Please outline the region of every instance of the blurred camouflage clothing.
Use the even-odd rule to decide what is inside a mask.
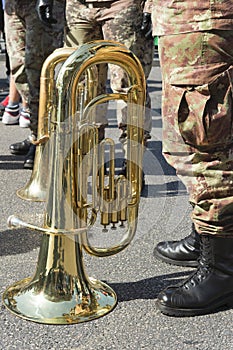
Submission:
[[[162,74],[163,87],[162,106],[163,130],[163,152],[166,159],[176,170],[178,175],[185,184],[190,195],[190,201],[193,207],[192,218],[198,233],[233,235],[233,131],[232,127],[233,117],[233,93],[232,89],[233,75],[233,1],[224,0],[212,1],[210,6],[208,1],[169,1],[165,1],[165,7],[163,2],[156,0],[153,15],[154,34],[160,34],[159,41],[159,51]]]
[[[5,5],[5,24],[7,49],[9,54],[12,73],[14,76],[17,88],[20,93],[28,102],[31,115],[31,119],[30,128],[33,134],[37,135],[38,110],[39,104],[40,73],[44,60],[57,48],[63,46],[64,18],[64,2],[54,1],[54,15],[58,23],[50,28],[42,24],[37,15],[35,10],[36,0],[33,1],[23,0],[18,1],[14,0],[6,0]]]
[[[233,25],[232,10],[233,5],[232,0],[179,0],[154,0],[153,9],[152,9],[154,21],[154,35],[163,35],[202,31],[208,31],[213,29],[228,30],[232,30]]]
[[[153,51],[154,47],[152,37],[146,40],[140,29],[142,22],[143,9],[145,1],[137,0],[96,1],[86,0],[88,1],[67,0],[66,4],[66,18],[67,24],[65,42],[66,46],[77,46],[90,41],[103,39],[108,40],[112,40],[120,42],[132,51],[139,59],[143,67],[145,74],[147,79],[152,68],[153,56]],[[124,91],[127,87],[127,80],[125,74],[120,67],[111,65],[110,69],[111,75],[111,87],[114,92],[119,92]],[[151,131],[151,103],[149,95],[147,91],[147,96],[145,125],[145,129],[149,132]],[[102,65],[100,74],[102,78],[100,83],[99,92],[105,92],[107,76],[107,67]],[[121,109],[122,115],[118,117],[118,124],[124,124],[124,109]],[[103,124],[107,122],[103,115],[98,121]]]
[[[146,0],[144,3],[144,7],[143,12],[151,13],[152,12],[153,4],[154,0]]]

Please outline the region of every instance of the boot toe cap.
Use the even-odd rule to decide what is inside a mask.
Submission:
[[[168,306],[172,306],[174,303],[173,297],[176,293],[177,289],[177,287],[168,287],[168,288],[160,292],[157,298],[157,299],[160,304],[163,304]]]
[[[154,249],[153,253],[155,257],[167,263],[174,265],[194,267],[198,266],[199,250],[186,244],[182,240],[180,241],[166,241],[158,243]]]
[[[21,155],[26,155],[29,150],[30,146],[30,142],[27,140],[23,140],[25,141],[15,143],[10,145],[10,147],[9,147],[12,154]]]

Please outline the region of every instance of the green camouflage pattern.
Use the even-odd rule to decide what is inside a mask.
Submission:
[[[183,34],[160,36],[159,41],[159,51],[161,66],[163,86],[162,105],[163,131],[163,153],[168,163],[176,169],[177,174],[185,185],[188,191],[193,209],[191,216],[196,228],[199,233],[233,235],[233,91],[232,87],[233,77],[233,27],[232,30],[218,31],[196,32]]]
[[[33,134],[37,134],[39,99],[40,77],[41,68],[45,59],[57,48],[63,46],[64,18],[65,3],[60,1],[54,1],[54,5],[53,16],[57,19],[57,23],[50,28],[42,24],[38,17],[35,9],[36,1],[20,0],[21,1],[11,0],[5,0],[5,26],[7,50],[9,54],[11,68],[15,79],[16,85],[20,93],[28,102],[31,115],[31,119],[30,128]]]
[[[105,39],[106,40],[112,40],[120,42],[133,52],[139,58],[145,73],[147,79],[152,68],[154,48],[153,38],[146,39],[141,30],[144,1],[138,0],[121,0],[105,2],[93,2],[93,8],[90,8],[88,3],[84,4],[80,1],[74,0],[67,0],[66,5],[66,16],[67,26],[65,32],[65,44],[68,46],[78,46],[89,41]],[[111,65],[110,67],[111,77],[111,87],[113,91],[119,92],[124,91],[127,87],[127,80],[125,74],[120,67]],[[151,130],[151,99],[147,91],[147,98],[145,124],[145,129],[150,132]],[[105,91],[107,72],[107,66],[102,67],[100,77],[102,78],[100,82],[99,91]],[[124,110],[120,110],[122,111],[118,118],[118,125],[125,123]],[[104,116],[99,114],[99,118],[98,122],[105,124],[107,122]]]
[[[232,30],[233,24],[233,0],[158,0],[154,0],[152,11],[153,23],[153,35],[156,36],[175,34],[198,31],[208,31],[213,29]]]

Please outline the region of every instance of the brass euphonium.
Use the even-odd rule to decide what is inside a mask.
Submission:
[[[106,284],[87,275],[84,268],[83,257],[83,249],[90,254],[103,257],[115,254],[126,248],[132,240],[136,231],[141,185],[143,145],[143,126],[146,84],[143,71],[140,63],[133,53],[119,43],[104,41],[98,41],[85,44],[71,54],[62,65],[58,75],[55,88],[56,104],[56,113],[52,113],[49,129],[49,146],[50,162],[44,223],[43,228],[28,224],[13,216],[8,219],[10,227],[26,227],[42,232],[42,239],[35,276],[17,282],[6,290],[3,296],[3,302],[8,309],[20,317],[40,323],[55,324],[71,324],[92,320],[109,312],[115,307],[117,300],[115,292]],[[115,144],[112,138],[107,138],[99,143],[98,136],[98,128],[95,122],[96,106],[111,100],[124,100],[127,104],[127,169],[126,176],[115,174],[114,162]],[[79,88],[87,70],[90,77],[98,73],[92,68],[101,64],[118,64],[127,74],[130,88],[124,93],[113,93],[96,96],[90,100],[85,91]],[[118,244],[107,247],[94,247],[88,237],[88,232],[98,220],[105,228],[111,225],[115,228],[125,223],[124,235]],[[109,170],[107,174],[104,162],[105,149],[109,149],[110,159]],[[84,91],[84,102],[88,99],[89,103],[82,103]]]

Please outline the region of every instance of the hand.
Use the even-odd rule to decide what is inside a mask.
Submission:
[[[54,0],[38,0],[36,6],[36,10],[41,21],[41,22],[50,27],[52,26],[50,25],[57,23],[56,19],[52,17],[53,1]]]
[[[141,29],[142,33],[144,34],[146,39],[152,38],[152,29],[151,14],[146,12],[144,12],[143,15]]]

